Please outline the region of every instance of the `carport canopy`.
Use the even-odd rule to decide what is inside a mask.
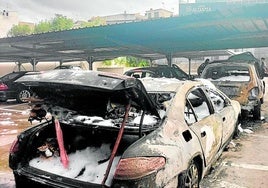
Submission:
[[[0,39],[0,62],[34,62],[57,61],[64,62],[84,60],[90,62],[105,60],[123,56],[132,56],[152,60],[167,58],[169,62],[173,57],[184,57],[189,59],[202,56],[225,55],[229,54],[227,49],[251,48],[268,47],[268,3],[263,3],[239,8],[195,14],[187,16],[166,18],[128,23],[76,29],[23,36],[15,37],[9,37]]]

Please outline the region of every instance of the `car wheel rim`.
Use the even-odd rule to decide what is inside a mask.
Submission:
[[[28,90],[22,90],[19,94],[19,99],[24,102],[26,101],[26,98],[29,98],[31,94],[30,93]]]
[[[199,174],[198,169],[196,165],[197,164],[192,163],[189,167],[187,171],[187,175],[185,185],[185,187],[190,188],[198,188],[199,186]]]

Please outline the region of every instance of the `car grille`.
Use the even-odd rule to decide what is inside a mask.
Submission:
[[[239,87],[231,86],[218,86],[219,89],[223,92],[230,98],[232,99],[232,98],[240,96],[240,89]]]

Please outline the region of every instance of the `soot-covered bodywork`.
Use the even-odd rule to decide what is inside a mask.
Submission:
[[[239,60],[233,61],[235,60],[225,60],[223,61],[213,62],[206,67],[201,76],[202,78],[210,80],[215,86],[226,94],[230,98],[238,101],[241,105],[242,110],[246,116],[249,115],[253,115],[254,119],[261,119],[261,104],[263,103],[263,99],[265,88],[264,83],[259,74],[257,70],[254,62],[245,61]]]
[[[193,79],[193,76],[190,76],[175,64],[171,65],[173,66],[161,65],[160,65],[153,67],[144,67],[132,69],[125,72],[124,75],[125,75],[137,78],[144,78],[148,77],[161,78],[163,77],[168,78],[175,78],[181,80],[188,80]]]
[[[232,100],[215,88],[209,88],[197,81],[180,81],[176,79],[164,79],[148,78],[140,80],[126,76],[90,71],[57,70],[25,78],[19,81],[30,87],[35,92],[35,98],[30,99],[32,105],[35,109],[31,115],[31,122],[38,119],[41,123],[21,133],[11,148],[9,165],[13,170],[17,187],[35,185],[48,187],[167,187],[198,186],[200,181],[235,133],[240,111],[240,104]],[[37,113],[41,111],[47,113]]]

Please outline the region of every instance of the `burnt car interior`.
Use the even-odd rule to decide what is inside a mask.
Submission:
[[[74,127],[75,131],[79,125],[83,129],[91,130],[95,134],[102,132],[106,132],[100,134],[108,135],[112,134],[112,139],[116,133],[117,134],[125,115],[127,105],[131,102],[131,109],[128,115],[125,131],[125,134],[141,135],[148,133],[157,128],[160,123],[161,119],[156,112],[147,108],[143,101],[141,101],[141,97],[134,96],[139,94],[134,91],[129,91],[129,89],[110,92],[111,91],[104,92],[97,89],[93,92],[84,91],[80,89],[70,89],[68,85],[62,85],[62,88],[51,89],[51,87],[31,88],[38,93],[38,98],[43,99],[39,102],[31,104],[33,109],[37,107],[41,110],[36,118],[33,116],[31,120],[40,120],[40,116],[45,116],[48,112],[54,117],[56,117],[64,123],[60,124],[67,129],[64,132],[66,137],[70,131],[70,136],[72,136],[73,130],[68,130]],[[159,111],[165,111],[167,106],[163,104],[172,99],[173,95],[170,93],[150,93],[150,97],[154,104],[155,108]],[[52,128],[51,133],[51,137],[53,138],[54,131]],[[146,117],[152,121],[144,122]],[[65,139],[68,140],[75,140],[73,139]],[[86,132],[85,130],[80,133]],[[135,98],[140,100],[135,100]],[[105,136],[106,138],[110,136]]]
[[[228,76],[230,78],[237,79],[234,77],[245,78],[248,82],[250,78],[249,75],[249,71],[247,67],[241,66],[227,66],[219,65],[221,66],[210,67],[207,72],[206,70],[205,78],[210,78],[214,80],[216,80],[222,78],[226,78],[227,80]]]
[[[199,89],[194,89],[188,94],[184,112],[185,114],[185,120],[188,125],[197,122],[215,112],[219,112],[220,111],[229,104],[227,100],[221,95],[214,90],[208,89],[203,90]],[[205,92],[206,92],[208,97],[211,99],[212,103],[213,104],[210,104],[207,99],[206,96]],[[211,105],[214,106],[212,110]]]
[[[72,88],[66,84],[56,88],[50,87],[31,87],[40,100],[36,104],[32,102],[33,107],[37,107],[41,112],[41,116],[49,112],[52,116],[51,120],[47,119],[39,129],[35,130],[35,133],[30,137],[28,142],[32,143],[31,147],[28,147],[26,153],[30,155],[25,157],[24,164],[35,168],[35,170],[44,170],[48,173],[58,173],[53,169],[46,170],[39,166],[44,160],[49,164],[49,158],[59,157],[59,147],[56,141],[57,137],[55,129],[55,118],[59,119],[64,139],[64,147],[68,155],[74,155],[79,151],[83,151],[89,148],[95,148],[94,151],[101,150],[106,146],[106,150],[104,155],[96,159],[96,163],[100,165],[108,161],[116,143],[116,139],[122,126],[125,126],[124,131],[115,156],[120,156],[132,143],[159,127],[165,116],[160,117],[156,112],[161,111],[165,111],[167,106],[164,104],[173,99],[174,93],[149,93],[150,97],[157,111],[152,110],[145,105],[144,101],[141,101],[140,93],[134,88],[129,88],[124,90],[112,91],[109,90],[105,91],[97,88],[90,91]],[[74,175],[67,175],[71,178],[78,179],[83,175],[84,168],[78,173]],[[127,110],[128,105],[131,108]]]

